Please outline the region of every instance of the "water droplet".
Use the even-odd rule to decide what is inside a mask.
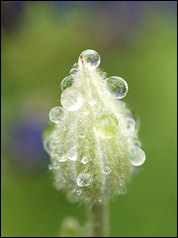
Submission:
[[[81,53],[79,57],[78,63],[80,68],[86,67],[90,70],[92,70],[96,69],[99,65],[101,61],[99,54],[95,51],[90,49],[88,50],[86,50]]]
[[[129,142],[133,139],[129,136],[127,136],[126,139],[127,142]]]
[[[68,158],[64,155],[61,155],[61,153],[59,154],[55,153],[57,154],[54,154],[54,157],[57,161],[62,162],[66,161],[67,159]]]
[[[78,70],[76,69],[78,68],[72,68],[70,71],[70,75],[73,76],[75,76],[76,75]]]
[[[75,195],[70,193],[69,194],[68,192],[67,197],[68,202],[72,203],[76,203],[77,201],[77,199]]]
[[[78,190],[76,191],[77,195],[81,196],[80,195],[82,194],[82,190]]]
[[[141,147],[142,145],[142,143],[138,140],[134,142],[134,145],[137,147]]]
[[[140,126],[140,118],[139,117],[135,112],[132,107],[128,104],[126,104],[126,116],[129,118],[133,119],[135,121],[135,125],[137,132],[139,130]]]
[[[78,186],[83,187],[85,187],[89,185],[91,181],[91,178],[90,174],[86,173],[88,174],[82,174],[84,173],[80,174],[77,178],[77,182]]]
[[[135,131],[135,127],[136,123],[135,123],[134,119],[130,118],[127,118],[126,123],[126,125],[127,131],[131,133]]]
[[[67,88],[71,86],[73,84],[73,80],[74,80],[72,76],[68,76],[64,78],[61,83],[61,90],[63,91]]]
[[[59,146],[55,148],[52,156],[53,158],[60,162],[63,162],[67,160],[67,157],[63,149]]]
[[[103,173],[106,174],[110,174],[111,173],[111,169],[107,166],[105,166],[104,170],[103,168]]]
[[[97,102],[93,100],[89,100],[91,101],[88,101],[88,103],[90,106],[94,106],[96,103]]]
[[[54,142],[57,144],[61,141],[61,137],[60,136],[56,136],[58,137],[55,137]]]
[[[90,200],[89,198],[86,198],[85,201],[86,202],[88,203]]]
[[[124,102],[120,101],[120,105],[121,107],[125,107],[126,105],[126,103]]]
[[[132,165],[136,166],[140,166],[145,162],[146,158],[145,152],[141,149],[136,147],[132,149],[130,155],[129,160]]]
[[[117,76],[113,76],[107,79],[107,86],[113,97],[117,99],[121,99],[125,97],[128,91],[128,86],[127,82],[123,79]]]
[[[47,137],[47,139],[46,137],[43,143],[44,148],[46,152],[50,155],[51,155],[52,149],[52,147],[50,145],[51,141],[51,137]]]
[[[86,115],[89,115],[89,111],[84,111],[85,116]]]
[[[73,188],[71,191],[71,193],[75,193],[76,192],[76,188]]]
[[[50,164],[48,167],[50,171],[51,170],[53,169],[53,165]]]
[[[120,144],[123,148],[125,145],[125,141],[123,139],[120,141]]]
[[[76,176],[74,175],[72,175],[71,178],[71,180],[76,180]]]
[[[87,156],[84,156],[81,160],[81,161],[83,164],[87,164],[88,163],[88,159]]]
[[[102,75],[103,78],[105,79],[107,75],[107,73],[105,72],[103,72]]]
[[[119,194],[121,195],[125,195],[127,192],[127,191],[126,187],[122,185],[119,190]]]
[[[119,120],[119,122],[122,122],[123,120],[124,119],[120,117]]]
[[[78,68],[78,63],[77,62],[73,64],[73,68]]]
[[[70,160],[72,161],[76,161],[77,159],[77,153],[75,149],[76,148],[71,147],[73,148],[71,148],[67,151],[67,155]]]
[[[103,138],[111,138],[118,132],[119,124],[119,123],[116,117],[112,114],[107,114],[109,115],[104,115],[97,119],[96,122],[95,127],[97,134]]]
[[[57,170],[60,169],[60,165],[56,163],[54,163],[53,168],[53,169]]]
[[[58,123],[59,123],[64,112],[64,109],[61,107],[54,107],[54,109],[53,107],[49,113],[49,118],[52,122],[57,124]]]
[[[80,91],[74,88],[69,88],[64,91],[63,92],[61,95],[61,103],[63,107],[69,111],[76,111],[80,108],[81,108],[82,105],[84,100],[82,95]]]
[[[50,147],[55,148],[57,145],[56,141],[54,140],[53,139],[50,143]]]
[[[85,135],[82,131],[79,135],[79,137],[83,139],[84,137],[85,139]]]

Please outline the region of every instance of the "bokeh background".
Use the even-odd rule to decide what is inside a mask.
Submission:
[[[73,63],[77,61],[78,56],[83,50],[91,48],[99,52],[102,59],[100,67],[106,71],[108,75],[118,75],[126,79],[129,85],[129,93],[125,99],[135,110],[141,118],[141,124],[140,137],[147,155],[147,160],[141,171],[128,188],[127,195],[114,198],[110,204],[110,225],[112,237],[176,237],[177,205],[177,190],[176,177],[177,153],[176,149],[177,135],[176,121],[177,107],[177,1],[56,1],[26,1],[1,1],[1,44],[2,48],[1,55],[2,78],[1,85],[2,112],[1,135],[1,158],[1,215],[2,237],[54,237],[58,236],[62,219],[67,216],[76,216],[83,224],[86,218],[84,205],[68,203],[63,193],[55,190],[52,185],[52,177],[48,170],[49,158],[43,150],[41,140],[41,134],[48,119],[49,110],[54,106],[59,105],[60,91],[60,83],[63,78],[68,75]]]

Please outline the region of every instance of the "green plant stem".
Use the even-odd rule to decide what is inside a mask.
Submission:
[[[108,237],[108,205],[105,203],[95,203],[89,210],[89,230],[90,232],[89,237]]]

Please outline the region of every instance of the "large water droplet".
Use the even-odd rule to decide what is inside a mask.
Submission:
[[[128,90],[128,86],[127,82],[123,79],[117,76],[113,76],[107,79],[107,86],[113,97],[117,99],[121,99],[125,97],[127,94]]]
[[[88,159],[87,156],[84,156],[81,160],[81,161],[83,164],[87,164],[88,163]]]
[[[78,186],[83,187],[85,187],[89,185],[91,181],[91,177],[90,174],[86,173],[86,174],[81,173],[83,174],[80,174],[77,178],[77,182]]]
[[[75,111],[79,109],[82,105],[84,100],[82,95],[80,91],[78,89],[74,88],[69,88],[65,90],[61,95],[61,103],[63,107],[69,111]]]
[[[64,78],[61,83],[61,90],[63,91],[67,88],[71,86],[73,84],[73,80],[74,80],[72,76],[68,76]]]
[[[78,64],[79,62],[79,67],[81,68],[85,68],[85,67],[89,69],[89,70],[93,70],[97,68],[99,65],[101,61],[99,54],[95,51],[90,49],[88,50],[86,50],[81,53],[79,57]]]
[[[77,159],[77,153],[74,147],[71,147],[67,152],[67,154],[68,158],[72,161],[76,161]]]
[[[140,166],[145,162],[146,158],[145,152],[141,149],[136,147],[132,149],[130,155],[129,160],[132,165],[136,166]]]
[[[61,107],[54,107],[54,109],[53,107],[49,113],[49,118],[52,122],[57,124],[58,123],[59,123],[64,112],[64,109]]]
[[[111,173],[111,169],[107,166],[105,166],[104,170],[103,168],[103,173],[106,174],[110,174]]]
[[[96,121],[95,128],[98,135],[104,138],[111,138],[118,132],[119,124],[119,123],[116,117],[112,114],[107,114],[109,115],[104,115],[97,119]]]

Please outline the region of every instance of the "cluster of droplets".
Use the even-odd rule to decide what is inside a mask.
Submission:
[[[117,193],[124,194],[126,190],[125,184],[127,180],[129,170],[132,170],[132,166],[137,167],[141,165],[145,162],[146,157],[144,152],[141,148],[141,143],[138,139],[137,134],[139,127],[139,120],[127,104],[119,100],[125,97],[128,92],[128,85],[126,81],[120,77],[116,76],[108,77],[106,73],[102,72],[97,69],[101,61],[99,54],[93,50],[86,50],[79,55],[78,63],[75,63],[70,71],[70,75],[64,78],[61,83],[61,88],[62,92],[60,100],[62,107],[59,106],[52,108],[49,114],[49,118],[53,126],[44,140],[44,147],[51,157],[51,164],[48,169],[55,171],[55,184],[58,189],[67,189],[69,200],[75,202],[81,197],[85,202],[96,201],[102,202],[105,195],[110,196],[110,193]],[[112,177],[117,181],[110,181]],[[94,81],[98,79],[98,82]]]

